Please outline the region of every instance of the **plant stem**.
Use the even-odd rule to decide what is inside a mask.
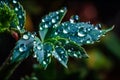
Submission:
[[[10,63],[10,56],[9,56],[4,63],[0,68],[0,79],[3,80],[8,80],[18,66],[22,61],[15,63]]]

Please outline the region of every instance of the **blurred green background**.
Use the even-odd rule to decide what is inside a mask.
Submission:
[[[90,57],[87,59],[81,59],[69,58],[68,67],[68,69],[65,68],[55,60],[53,59],[51,64],[49,64],[47,69],[46,70],[42,70],[40,66],[36,61],[37,60],[31,57],[30,57],[20,64],[20,65],[16,70],[12,76],[10,80],[59,80],[120,80],[120,36],[119,38],[120,32],[120,6],[118,2],[116,1],[103,0],[97,1],[99,0],[94,1],[78,0],[19,0],[20,2],[23,6],[26,11],[26,21],[25,28],[28,30],[32,32],[37,30],[40,22],[43,16],[53,11],[58,10],[63,7],[67,7],[68,11],[66,15],[63,20],[64,21],[65,21],[69,20],[70,16],[74,15],[76,14],[80,16],[80,20],[85,22],[89,21],[94,24],[101,23],[103,27],[104,28],[108,28],[112,26],[113,25],[115,25],[115,28],[104,37],[103,37],[99,43],[95,43],[94,45],[87,45],[83,46],[87,52]],[[5,59],[8,55],[8,54],[13,47],[15,43],[15,40],[8,34],[4,34],[9,37],[0,39],[0,44],[2,44],[2,40],[6,41],[6,43],[2,46],[0,45],[0,65],[2,64]],[[1,34],[0,37],[2,37]]]

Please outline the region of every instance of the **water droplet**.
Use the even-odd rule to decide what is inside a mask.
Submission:
[[[18,11],[18,8],[16,6],[15,11]]]
[[[74,53],[73,55],[74,57],[78,57],[77,54]]]
[[[70,42],[67,40],[66,43],[67,44]]]
[[[57,21],[54,19],[52,19],[52,23],[55,23]]]
[[[69,33],[64,29],[63,32],[65,34]]]
[[[20,14],[19,16],[20,20],[22,17]]]
[[[86,41],[86,43],[90,44],[91,42],[90,41]]]
[[[72,52],[69,48],[68,51],[68,52]]]
[[[43,64],[46,65],[47,64],[46,61],[43,61]]]
[[[19,51],[22,52],[26,51],[26,46],[23,44],[21,44],[19,48]]]
[[[59,16],[56,16],[57,21],[59,18]]]
[[[42,22],[45,22],[44,18],[43,20],[42,18]]]
[[[25,40],[29,39],[29,36],[25,34],[24,36],[23,34],[23,39],[27,39]]]
[[[40,50],[42,49],[41,46],[37,46],[37,49]]]
[[[58,10],[56,13],[57,14],[59,14]]]
[[[85,34],[78,32],[78,36],[80,37],[84,37],[85,35]]]
[[[46,28],[48,28],[48,25],[46,24],[43,26]]]
[[[58,35],[57,31],[56,33],[55,31],[55,35]]]
[[[51,55],[52,54],[48,53],[47,56],[50,57]]]
[[[63,52],[65,51],[61,51],[61,54],[65,53]]]
[[[40,26],[40,30],[43,30],[42,26],[41,28]]]
[[[61,58],[58,58],[59,61],[61,61]]]
[[[33,58],[36,58],[37,56],[38,55],[34,54]]]
[[[61,10],[59,11],[63,13],[64,11],[65,10]]]
[[[17,1],[15,0],[13,0],[13,3],[17,3]]]
[[[12,57],[10,57],[10,60],[12,60]]]
[[[20,30],[20,26],[17,26],[17,29]]]
[[[74,23],[74,20],[72,19],[70,19],[70,23]]]

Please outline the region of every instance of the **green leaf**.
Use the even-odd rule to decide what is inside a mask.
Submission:
[[[62,46],[67,52],[68,55],[72,57],[81,58],[88,58],[88,56],[85,50],[80,46],[79,45],[68,40],[63,38],[57,37],[57,38],[50,40],[49,41],[56,45],[58,46]],[[52,41],[53,41],[54,42],[52,42]]]
[[[53,49],[53,45],[51,43],[45,42],[47,43],[42,43],[39,38],[36,37],[34,43],[33,52],[34,50],[34,58],[35,56],[44,69],[47,68],[48,64],[51,62],[51,58]]]
[[[71,22],[67,21],[69,22],[65,22],[59,25],[60,26],[56,28],[56,29],[51,35],[52,39],[54,37],[58,37],[59,35],[59,37],[67,39],[74,42],[75,43],[80,44],[78,45],[92,44],[97,41],[103,36],[107,33],[105,32],[107,32],[113,29],[114,28],[111,28],[107,30],[101,30],[97,28],[100,26],[95,26],[87,22],[86,23],[82,22],[74,23],[75,22]]]
[[[85,49],[80,46],[74,43],[70,42],[71,43],[66,44],[64,47],[67,52],[69,56],[77,58],[88,58],[88,56],[85,50],[83,50]]]
[[[39,26],[39,34],[41,38],[42,42],[43,41],[47,33],[49,28],[53,28],[57,27],[57,24],[59,24],[64,16],[67,10],[65,9],[67,8],[63,8],[59,10],[54,12],[49,13],[49,14],[42,18],[41,22]]]
[[[24,29],[25,19],[26,16],[24,15],[26,15],[24,10],[21,4],[16,0],[9,0],[8,4],[9,2],[8,6],[9,5],[11,9],[13,9],[16,14],[17,14],[17,18],[19,22],[20,23],[16,26],[15,27],[14,23],[15,22],[11,23],[11,28],[15,28],[16,29],[23,33],[24,33]]]
[[[13,23],[14,23],[15,26],[19,25],[18,24],[17,16],[13,9],[10,8],[6,3],[2,2],[0,2],[0,31],[3,31],[10,28],[12,22]]]
[[[66,50],[62,47],[56,45],[54,51],[53,50],[53,55],[63,66],[67,68],[68,56]]]
[[[33,35],[30,33],[25,33],[22,37],[16,44],[15,48],[14,48],[12,53],[11,60],[12,63],[20,61],[25,59],[31,54],[31,50],[33,47],[34,35]]]

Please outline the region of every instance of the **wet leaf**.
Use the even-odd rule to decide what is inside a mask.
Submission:
[[[41,22],[39,26],[39,34],[41,38],[42,42],[43,41],[47,33],[49,28],[53,28],[58,27],[56,26],[60,23],[66,12],[67,11],[66,8],[63,8],[59,10],[54,12],[49,13],[49,14],[42,18]]]
[[[59,27],[55,28],[57,29],[51,34],[52,39],[54,37],[58,37],[59,35],[59,37],[67,39],[74,42],[75,43],[80,44],[78,45],[92,44],[97,41],[109,31],[113,29],[113,28],[108,29],[106,30],[102,30],[98,29],[98,27],[91,24],[87,22],[86,23],[82,22],[74,23],[75,22],[70,23],[72,22],[65,22],[61,24],[60,23]]]
[[[68,57],[67,53],[64,48],[56,45],[54,51],[53,50],[53,55],[63,66],[67,68]]]
[[[34,36],[33,35],[29,33],[25,33],[19,41],[17,42],[15,47],[12,52],[11,60],[12,64],[13,62],[17,62],[25,59],[31,54],[31,51],[33,47]]]
[[[39,62],[43,68],[46,68],[51,61],[51,58],[53,49],[53,45],[51,43],[45,42],[47,43],[42,43],[39,38],[36,37],[34,43],[33,52],[34,50],[34,57],[38,58],[37,59],[38,62],[39,60]]]

